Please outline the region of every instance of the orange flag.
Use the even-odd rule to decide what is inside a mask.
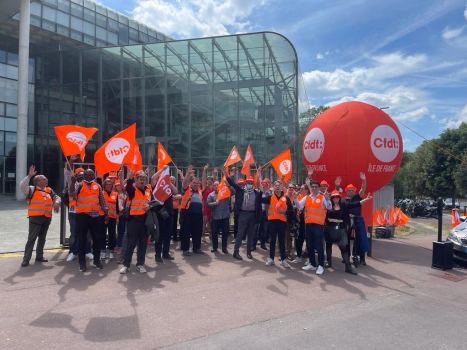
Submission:
[[[400,210],[399,211],[399,222],[398,220],[399,225],[404,225],[409,222],[409,218]]]
[[[234,145],[230,153],[230,154],[225,163],[224,166],[227,167],[238,162],[242,160],[240,157],[238,152],[235,146]]]
[[[255,162],[252,151],[250,145],[248,145],[246,153],[244,158],[243,165],[241,172],[243,174],[247,176],[250,176],[250,165],[255,163]]]
[[[161,173],[159,177],[156,185],[153,191],[154,197],[157,200],[162,203],[164,203],[172,194],[170,183],[170,169],[166,169]]]
[[[138,144],[135,141],[134,148],[134,155],[132,163],[128,164],[128,167],[134,171],[135,173],[140,170],[142,169],[142,157],[139,148]]]
[[[172,160],[160,142],[158,144],[158,160],[157,171],[159,171],[166,165],[172,162]]]
[[[384,225],[383,224],[383,220],[381,214],[378,210],[379,209],[375,209],[374,215],[373,218],[373,225],[378,226]]]
[[[226,184],[227,181],[226,180],[224,175],[223,177],[220,184],[218,185],[218,189],[217,200],[222,200],[220,199],[228,198],[231,196],[231,192],[229,187]]]
[[[120,132],[107,141],[102,147],[97,150],[94,156],[94,161],[96,169],[97,175],[101,176],[109,172],[118,170],[122,164],[129,164],[133,163],[134,155],[134,151],[136,127],[136,123],[126,129]]]
[[[393,225],[394,224],[393,219],[393,209],[391,208],[389,208],[388,221],[390,225]]]
[[[386,224],[386,212],[384,208],[382,207],[381,206],[381,211],[380,211],[383,221],[384,224]]]
[[[98,129],[96,128],[88,128],[72,125],[65,125],[63,126],[58,126],[54,127],[55,132],[63,152],[65,156],[69,156],[75,154],[80,154],[82,162],[84,161],[85,153],[85,147],[88,142],[92,136]]]
[[[291,177],[292,173],[292,164],[291,160],[290,149],[287,149],[287,150],[283,152],[272,160],[270,162],[273,166],[280,177],[284,176],[284,181],[288,181]]]
[[[400,224],[400,209],[397,207],[395,207],[393,214],[393,225],[399,226]]]

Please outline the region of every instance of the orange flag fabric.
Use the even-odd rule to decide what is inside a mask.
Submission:
[[[154,187],[153,194],[155,199],[160,202],[163,203],[172,195],[172,192],[170,184],[170,169],[168,168],[162,172],[159,177],[156,186]]]
[[[140,152],[139,147],[137,143],[135,143],[134,146],[134,155],[132,163],[128,164],[128,167],[134,171],[135,173],[140,170],[142,169],[142,157]]]
[[[96,169],[97,175],[101,176],[109,172],[118,170],[122,164],[129,164],[133,163],[134,155],[134,151],[136,128],[136,123],[118,133],[110,139],[100,148],[96,152],[94,156],[94,161]]]
[[[393,219],[393,211],[392,207],[390,208],[389,209],[388,219],[389,225],[393,225],[394,224]]]
[[[399,211],[399,225],[404,225],[409,222],[409,218],[400,210]]]
[[[380,212],[379,213],[378,209],[375,209],[375,210],[373,218],[373,225],[378,226],[382,226],[383,224],[383,219]]]
[[[452,210],[452,227],[455,227],[461,223],[458,212],[457,208],[453,209]]]
[[[244,158],[243,165],[241,172],[243,174],[247,176],[250,176],[250,165],[255,163],[255,162],[252,151],[250,145],[248,145],[246,153]]]
[[[158,160],[157,171],[159,171],[166,165],[172,162],[172,160],[160,142],[158,144]]]
[[[291,178],[292,172],[292,164],[291,160],[290,149],[287,149],[287,150],[283,152],[272,160],[270,162],[280,177],[284,176],[284,181],[286,182]]]
[[[220,184],[219,183],[218,189],[217,200],[228,198],[231,196],[231,192],[229,187],[226,184],[227,182],[224,175],[223,177]]]
[[[392,218],[393,225],[399,226],[401,224],[400,221],[400,209],[397,207],[395,207],[393,214],[393,220]]]
[[[226,167],[227,167],[238,162],[242,160],[239,155],[238,151],[234,145],[224,165]]]
[[[58,126],[54,127],[55,132],[63,152],[65,156],[69,156],[75,154],[80,154],[82,162],[84,161],[85,155],[85,147],[88,142],[96,131],[99,129],[95,128],[87,128],[79,126],[73,125],[66,125],[62,126]]]

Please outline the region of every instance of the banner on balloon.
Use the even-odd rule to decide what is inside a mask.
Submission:
[[[247,176],[250,176],[250,165],[255,163],[255,162],[252,151],[250,145],[248,145],[247,149],[243,162],[243,166],[241,172],[243,174]]]
[[[132,163],[130,163],[128,164],[128,168],[129,168],[135,172],[135,173],[142,169],[142,157],[139,148],[138,144],[135,141],[134,148],[134,155]]]
[[[102,147],[97,150],[94,156],[94,160],[96,171],[98,176],[101,176],[109,172],[118,170],[122,164],[129,164],[133,163],[134,157],[134,146],[136,143],[135,139],[136,129],[136,123],[126,129],[120,132],[107,141]]]
[[[170,179],[170,168],[166,168],[160,175],[157,182],[156,186],[154,187],[153,194],[155,199],[163,204],[172,194]]]
[[[55,132],[60,145],[63,152],[65,156],[68,156],[76,154],[80,154],[81,160],[84,161],[85,155],[85,147],[93,135],[98,129],[96,128],[87,128],[79,126],[71,125],[66,125],[62,126],[58,126],[54,127]]]
[[[166,165],[172,162],[172,160],[160,142],[158,144],[158,160],[157,171],[159,171]]]
[[[227,167],[240,161],[241,161],[241,159],[237,150],[235,146],[234,145],[224,165],[226,167]]]
[[[284,176],[284,181],[286,182],[291,178],[292,172],[292,166],[290,150],[291,149],[287,149],[279,155],[270,161],[279,176],[280,177]]]

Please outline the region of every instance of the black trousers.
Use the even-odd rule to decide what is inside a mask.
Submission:
[[[104,217],[96,217],[94,218],[89,215],[85,213],[77,213],[75,217],[75,223],[78,236],[78,255],[79,265],[86,265],[85,258],[86,251],[87,233],[89,229],[93,243],[92,248],[94,259],[94,263],[98,263],[100,259],[99,252],[100,254],[100,238],[102,230],[102,226],[104,223]]]
[[[218,249],[218,236],[220,231],[222,230],[222,249],[226,249],[227,247],[229,232],[229,218],[223,218],[225,219],[221,219],[215,220],[216,219],[211,219],[212,238],[212,243],[213,249]]]
[[[258,228],[257,233],[254,238],[253,245],[255,248],[256,246],[259,240],[262,247],[265,243],[268,236],[268,226],[267,211],[263,211],[262,210],[260,223]]]
[[[155,244],[155,252],[157,257],[160,257],[162,252],[163,257],[169,255],[170,246],[170,242],[172,234],[173,224],[173,215],[169,213],[169,217],[167,219],[163,219],[158,213],[157,215],[159,222],[160,231],[159,236],[159,240]]]
[[[36,259],[40,259],[43,258],[43,249],[46,241],[46,237],[50,223],[51,223],[51,218],[47,218],[44,214],[43,216],[33,216],[29,217],[29,230],[28,239],[25,247],[25,251],[24,255],[23,260],[28,261],[31,259],[33,250],[36,241],[37,239],[36,255]]]
[[[190,237],[191,235],[193,246],[193,252],[201,248],[201,238],[203,222],[203,217],[202,213],[183,212],[182,216],[183,215],[181,231],[181,251],[188,251],[190,246]]]
[[[173,239],[174,241],[178,241],[178,235],[177,228],[179,213],[179,209],[174,209],[174,212],[172,220],[173,220],[173,228],[172,233]]]
[[[144,265],[147,246],[148,233],[147,228],[144,221],[138,221],[137,219],[131,218],[127,223],[127,228],[128,244],[125,253],[123,265],[127,267],[130,267],[134,250],[138,243],[137,260],[136,266],[140,266]]]
[[[108,247],[109,251],[113,251],[116,245],[116,219],[114,218],[109,218],[109,220],[108,224],[102,223],[102,231],[100,239],[100,247],[101,251],[105,251],[106,249],[106,234],[108,231]]]
[[[234,230],[233,228],[234,234],[234,238],[236,238],[238,230],[238,215],[234,213]]]
[[[286,260],[285,245],[285,238],[286,222],[278,219],[268,220],[268,227],[270,238],[270,258],[274,260],[276,244],[277,237],[278,237],[280,253],[281,255],[281,260]]]
[[[299,232],[298,236],[295,241],[296,245],[297,258],[298,257],[302,258],[303,244],[305,240],[305,224],[304,217],[301,213],[300,218],[300,223]]]

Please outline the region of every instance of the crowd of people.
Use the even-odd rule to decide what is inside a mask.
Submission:
[[[318,182],[312,179],[312,170],[302,185],[280,179],[272,182],[267,178],[249,176],[234,182],[235,172],[222,167],[222,180],[218,182],[218,169],[214,169],[212,176],[207,176],[208,164],[204,168],[201,182],[195,175],[194,167],[189,165],[185,174],[177,168],[182,184],[177,189],[176,177],[170,176],[171,195],[162,203],[155,199],[153,191],[159,178],[167,166],[149,177],[149,170],[135,172],[129,169],[125,178],[123,171],[109,173],[103,181],[97,179],[93,170],[73,167],[79,156],[71,156],[64,169],[66,186],[61,197],[48,187],[47,178],[43,175],[37,175],[34,166],[30,167],[28,176],[21,182],[21,188],[28,200],[29,234],[21,267],[28,266],[37,239],[36,262],[46,262],[43,250],[53,210],[58,213],[62,199],[68,207],[68,217],[70,230],[68,262],[78,259],[80,272],[87,271],[86,259],[92,260],[91,267],[102,270],[104,260],[117,260],[122,275],[129,272],[136,248],[136,271],[146,273],[145,262],[148,244],[154,243],[155,261],[159,263],[175,259],[171,252],[171,242],[175,242],[182,255],[203,254],[202,243],[210,243],[214,254],[218,253],[220,237],[222,254],[228,254],[231,220],[232,215],[234,224],[233,259],[242,260],[239,249],[245,244],[247,258],[252,260],[255,249],[270,250],[266,266],[274,266],[277,246],[280,265],[284,268],[290,268],[289,262],[296,264],[304,263],[303,270],[314,271],[319,275],[332,266],[332,248],[335,243],[339,247],[346,272],[355,275],[351,260],[352,255],[355,264],[366,265],[365,252],[369,249],[365,226],[361,212],[361,205],[371,199],[370,193],[364,198],[366,179],[364,173],[359,174],[362,181],[361,190],[350,184],[344,189],[340,188],[341,178],[335,180],[335,189],[331,190],[327,181]],[[352,252],[349,244],[354,241]],[[32,177],[34,186],[29,185]]]

